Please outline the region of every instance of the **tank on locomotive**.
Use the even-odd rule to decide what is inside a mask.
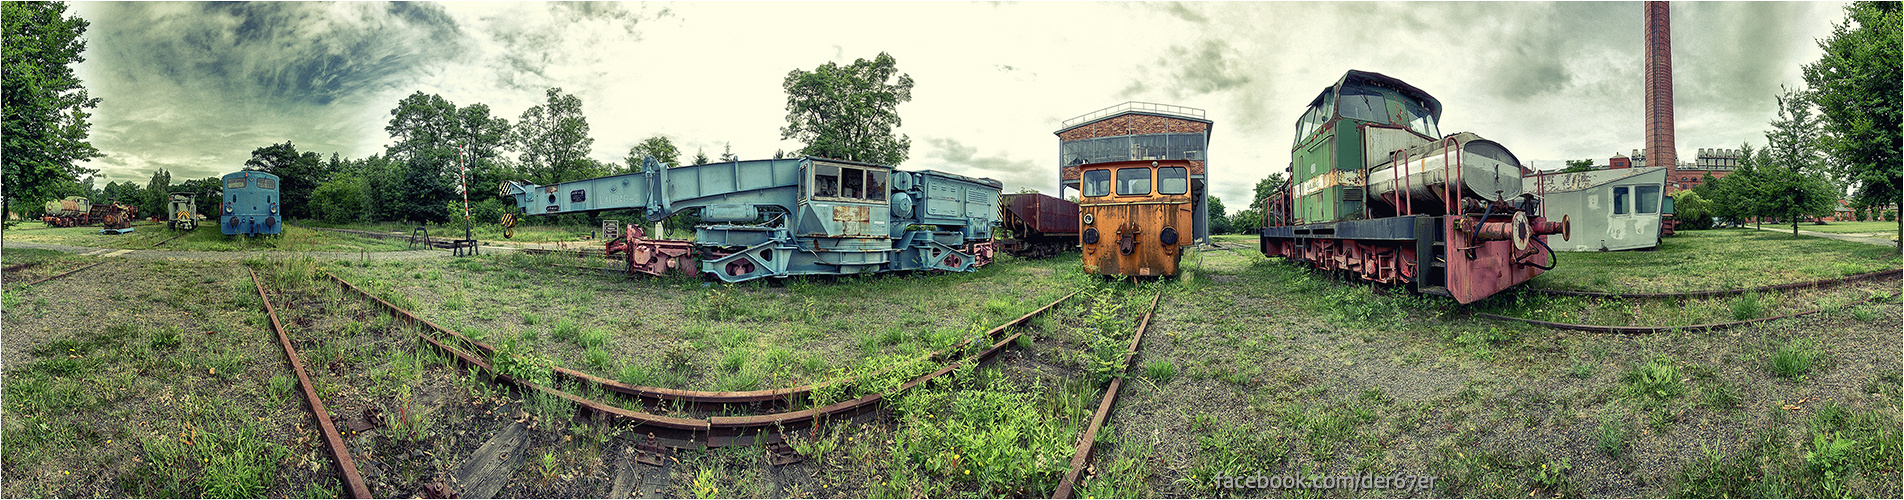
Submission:
[[[1057,134],[1060,140],[1060,194],[1069,189],[1079,192],[1079,241],[1084,272],[1116,276],[1173,276],[1179,273],[1183,247],[1208,238],[1207,207],[1207,143],[1213,122],[1204,118],[1204,110],[1163,104],[1128,102],[1066,120]]]
[[[1504,146],[1468,132],[1443,136],[1437,128],[1442,104],[1427,93],[1397,79],[1380,74],[1351,70],[1334,84],[1322,90],[1297,123],[1288,181],[1277,195],[1262,201],[1267,220],[1259,239],[1263,254],[1307,263],[1318,268],[1343,271],[1367,281],[1408,284],[1418,292],[1451,296],[1463,304],[1479,300],[1551,269],[1552,251],[1546,248],[1544,235],[1566,233],[1566,221],[1550,222],[1540,215],[1538,197],[1522,191],[1523,165]]]
[[[820,158],[799,158],[741,161],[664,168],[648,157],[641,172],[541,186],[517,181],[504,181],[500,192],[529,216],[641,208],[651,223],[685,210],[696,210],[702,220],[692,240],[651,239],[639,225],[632,225],[604,246],[607,253],[627,259],[627,272],[660,275],[682,271],[713,276],[727,282],[799,275],[831,275],[910,270],[974,271],[993,257],[992,229],[998,218],[999,181],[934,171],[902,171],[886,166]]]
[[[219,210],[221,232],[226,235],[279,235],[283,229],[278,176],[260,171],[241,171],[224,175],[221,179],[223,189]]]

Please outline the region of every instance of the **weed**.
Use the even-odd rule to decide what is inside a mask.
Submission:
[[[1792,340],[1779,348],[1768,357],[1768,368],[1773,374],[1795,381],[1800,380],[1813,368],[1816,361],[1823,356],[1821,350],[1814,340],[1801,338]]]
[[[1572,377],[1582,379],[1591,379],[1593,372],[1593,366],[1583,362],[1574,365],[1570,370],[1568,374]]]
[[[1732,319],[1742,321],[1757,318],[1764,312],[1764,307],[1761,302],[1760,297],[1757,291],[1750,291],[1733,300],[1731,307]]]
[[[588,365],[598,370],[606,371],[607,369],[610,357],[606,349],[599,346],[587,348],[585,356],[585,360]]]
[[[577,340],[580,332],[579,326],[572,320],[568,318],[563,318],[558,320],[551,330],[551,336],[556,339],[573,342]]]
[[[1685,390],[1675,358],[1661,356],[1656,358],[1628,373],[1623,378],[1627,395],[1662,400],[1671,398],[1684,394]]]
[[[1842,483],[1848,470],[1849,454],[1856,441],[1844,438],[1835,433],[1818,432],[1813,434],[1813,449],[1805,454],[1805,461],[1810,470],[1820,476],[1824,495],[1835,498],[1847,496]]]
[[[1541,464],[1540,469],[1532,471],[1534,485],[1543,492],[1557,496],[1577,496],[1571,492],[1575,489],[1567,473],[1571,468],[1569,458],[1563,457],[1558,463],[1550,462]]]
[[[608,333],[600,329],[588,329],[582,331],[578,337],[578,343],[586,347],[596,347],[603,346],[606,342],[608,338]]]
[[[533,312],[524,312],[521,316],[523,324],[531,326],[535,325],[541,321],[541,318]]]
[[[269,393],[271,397],[275,402],[273,406],[281,406],[283,401],[289,397],[296,384],[296,379],[286,374],[279,373],[274,375],[268,382]]]
[[[1617,458],[1625,451],[1628,430],[1626,425],[1614,416],[1602,416],[1596,433],[1598,440],[1597,449],[1610,457]]]
[[[553,451],[542,453],[535,465],[536,470],[541,474],[541,481],[546,482],[555,477],[560,471],[556,456]]]
[[[1173,362],[1166,360],[1154,360],[1146,362],[1145,367],[1146,376],[1159,386],[1165,386],[1177,375],[1177,369]]]
[[[169,350],[178,347],[181,342],[181,334],[180,329],[176,326],[166,326],[158,331],[150,342],[150,346],[155,350]]]
[[[717,478],[715,469],[710,468],[703,468],[697,471],[690,485],[690,489],[696,498],[704,499],[713,498],[721,498],[719,485],[722,481]]]

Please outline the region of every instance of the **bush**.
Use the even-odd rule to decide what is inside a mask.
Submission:
[[[356,177],[346,177],[325,183],[315,190],[310,199],[312,217],[326,223],[337,224],[355,221],[362,217],[365,211],[366,201],[364,196],[363,185]]]

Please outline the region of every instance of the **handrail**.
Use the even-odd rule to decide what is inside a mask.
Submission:
[[[1063,121],[1061,126],[1067,128],[1101,118],[1118,114],[1129,111],[1144,111],[1202,119],[1205,119],[1205,110],[1181,106],[1135,101],[1129,101],[1101,109]]]

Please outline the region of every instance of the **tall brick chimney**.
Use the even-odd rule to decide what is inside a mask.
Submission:
[[[1645,23],[1645,94],[1644,117],[1645,124],[1644,143],[1647,166],[1666,166],[1668,179],[1673,178],[1676,167],[1672,65],[1669,4],[1664,1],[1648,1],[1644,3]]]

